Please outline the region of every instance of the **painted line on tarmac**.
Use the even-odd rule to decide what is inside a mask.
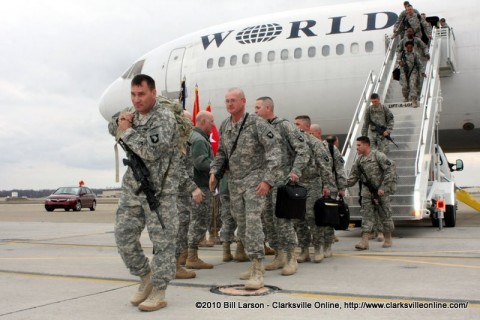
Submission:
[[[422,264],[432,265],[439,266],[452,267],[461,268],[480,269],[480,265],[470,265],[458,264],[446,263],[432,262],[415,260],[407,259],[402,258],[404,257],[386,256],[361,255],[355,254],[342,254],[340,255],[345,256],[357,258],[371,260],[397,261],[404,262]],[[437,258],[435,257],[417,257],[420,258]],[[479,260],[480,258],[473,258]],[[459,259],[461,258],[456,258]]]
[[[432,298],[426,297],[416,297],[377,295],[365,295],[346,293],[318,292],[314,291],[310,292],[299,290],[287,290],[281,289],[275,294],[284,294],[297,297],[315,299],[330,299],[348,301],[388,302],[446,302],[461,303],[468,302],[468,308],[480,308],[480,300],[466,299],[462,300],[458,299]],[[96,294],[112,291],[132,286],[138,285],[138,281],[132,280],[109,278],[74,276],[36,273],[0,270],[0,274],[4,274],[44,278],[52,278],[80,281],[107,282],[127,285],[118,288],[100,292]],[[183,283],[171,282],[168,286],[191,288],[211,288],[217,286],[212,284],[201,284],[182,282]],[[80,297],[65,300],[65,301],[77,299],[82,297]]]

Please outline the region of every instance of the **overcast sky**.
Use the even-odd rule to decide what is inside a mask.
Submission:
[[[76,185],[80,179],[93,188],[119,187],[114,178],[114,141],[107,131],[107,124],[98,111],[98,102],[102,92],[138,58],[161,44],[202,28],[242,18],[293,9],[313,7],[329,1],[315,0],[290,1],[242,0],[144,0],[130,1],[124,0],[110,1],[88,0],[17,0],[13,1],[0,1],[0,105],[2,113],[0,117],[0,190],[19,189],[52,189],[65,185]],[[465,162],[466,170],[456,175],[460,184],[478,185],[479,165],[469,165],[479,161],[471,154],[462,156]],[[348,2],[353,0],[336,0],[335,3]],[[459,157],[450,155],[450,162]]]

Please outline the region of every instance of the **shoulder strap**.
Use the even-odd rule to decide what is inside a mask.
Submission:
[[[228,157],[229,159],[235,150],[238,142],[238,140],[240,135],[242,131],[247,118],[248,118],[249,113],[247,112],[242,122],[237,136],[235,140],[233,145],[232,146],[230,154]]]

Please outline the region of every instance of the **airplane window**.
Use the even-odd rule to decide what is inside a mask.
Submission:
[[[230,64],[231,66],[235,66],[237,63],[237,57],[238,56],[234,55],[230,57]]]
[[[242,63],[244,64],[248,64],[249,62],[249,54],[244,54],[242,57]]]
[[[311,57],[315,57],[316,53],[316,47],[309,47],[308,50],[308,57],[313,58]]]
[[[255,61],[256,63],[260,63],[262,59],[262,54],[261,52],[257,52],[255,55]]]
[[[368,52],[372,52],[374,48],[374,45],[372,41],[367,41],[365,44],[365,51]]]
[[[211,58],[210,57],[207,61],[207,68],[210,69],[213,67],[213,59]]]
[[[296,59],[300,59],[302,56],[302,49],[300,48],[296,48],[294,51],[294,58]]]
[[[130,72],[133,67],[133,65],[131,66],[123,73],[121,77],[125,79],[127,78]]]
[[[344,45],[342,44],[338,44],[336,47],[336,54],[339,55],[343,55],[344,53]]]
[[[225,57],[220,57],[218,62],[218,66],[220,67],[224,67],[225,65]]]
[[[324,45],[322,48],[322,55],[325,56],[329,56],[330,52],[330,47],[328,45]]]
[[[351,48],[350,50],[352,54],[358,54],[359,52],[359,44],[355,42],[351,44]]]
[[[141,73],[144,63],[145,60],[139,60],[141,61],[137,61],[133,66],[130,73],[129,72],[128,78],[132,78],[137,75]]]
[[[283,60],[287,60],[288,58],[288,51],[287,49],[283,49],[281,52],[281,59]]]
[[[270,61],[274,61],[275,59],[275,51],[269,51],[267,56],[267,60]]]

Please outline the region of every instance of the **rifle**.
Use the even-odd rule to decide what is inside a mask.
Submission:
[[[162,229],[165,229],[165,226],[159,212],[160,203],[156,197],[152,184],[150,180],[150,173],[143,160],[128,147],[122,139],[119,139],[118,142],[127,154],[128,159],[123,159],[123,164],[130,167],[132,171],[136,181],[140,183],[140,187],[135,191],[135,195],[139,195],[142,191],[145,194],[149,207],[152,212],[155,212],[162,227]]]
[[[371,124],[375,126],[375,130],[379,135],[384,136],[384,132],[387,131],[387,127],[383,125],[378,124],[375,122],[371,120],[370,119]],[[391,142],[398,148],[400,147],[394,142],[394,141],[391,137],[389,133],[388,135],[384,137]]]
[[[358,168],[360,172],[360,174],[364,176],[365,180],[365,182],[359,181],[367,187],[372,195],[372,204],[377,205],[381,204],[380,203],[380,198],[378,194],[378,192],[379,188],[372,182],[366,174],[363,168],[360,164],[358,164]]]

